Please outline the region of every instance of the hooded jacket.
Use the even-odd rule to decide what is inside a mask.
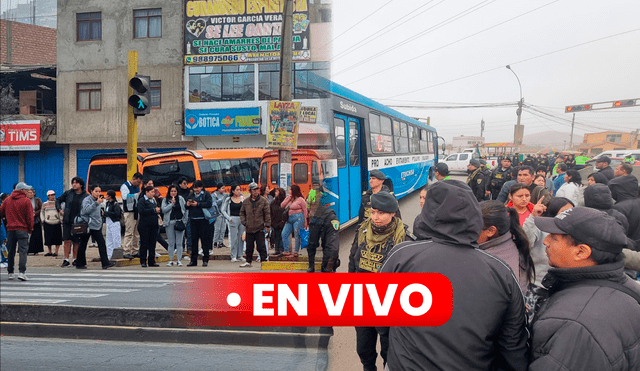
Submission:
[[[584,198],[585,206],[606,212],[621,223],[626,233],[629,229],[629,224],[627,218],[621,213],[613,208],[613,201],[610,189],[606,185],[597,183],[587,187],[584,192]]]
[[[34,227],[34,217],[33,206],[31,202],[23,191],[16,191],[14,190],[10,196],[5,199],[0,206],[0,218],[6,218],[6,231],[24,231],[31,233]]]
[[[638,192],[638,180],[635,176],[631,175],[627,175],[614,178],[609,181],[608,186],[611,191],[611,196],[616,202],[620,202],[629,199],[633,199],[637,198]]]
[[[621,202],[616,203],[612,208],[618,211],[626,217],[628,221],[627,237],[633,240],[635,244],[635,248],[631,246],[628,247],[637,251],[640,250],[640,199],[635,199],[631,199],[625,200]]]
[[[629,295],[614,288],[587,284],[584,280],[595,279],[610,281],[621,284],[640,295],[640,286],[629,279],[623,274],[623,262],[619,262],[580,268],[550,269],[542,284],[550,289],[550,296],[540,309],[533,322],[532,361],[529,371],[565,370],[640,370],[640,305]]]
[[[387,360],[390,371],[430,369],[453,370],[479,370],[500,369],[527,370],[527,356],[524,301],[522,293],[511,269],[501,260],[479,249],[477,241],[482,228],[482,216],[479,204],[466,184],[455,180],[435,182],[429,189],[420,224],[414,227],[417,232],[431,237],[431,241],[403,242],[393,248],[381,269],[383,273],[404,272],[433,272],[445,275],[453,285],[453,309],[451,317],[445,324],[437,327],[392,327],[388,329],[389,347]]]
[[[599,170],[598,173],[600,173],[606,177],[608,181],[611,181],[615,176],[614,170],[610,166],[606,166],[608,167]]]

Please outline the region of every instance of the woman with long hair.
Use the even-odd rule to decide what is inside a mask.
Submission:
[[[35,197],[35,191],[32,189],[28,189],[26,193],[28,199],[31,201],[33,209],[34,217],[34,227],[29,239],[29,245],[28,254],[33,255],[37,255],[41,252],[44,252],[43,236],[42,232],[41,213],[43,203],[39,197]]]
[[[282,240],[282,231],[286,222],[283,218],[283,214],[284,210],[281,205],[282,202],[285,198],[286,191],[283,189],[278,187],[273,190],[273,201],[270,205],[271,219],[271,241],[274,246],[275,254],[274,256],[281,256],[284,251]]]
[[[555,195],[555,197],[563,197],[569,199],[575,205],[580,205],[580,200],[583,196],[582,181],[580,173],[574,169],[569,169],[566,173],[564,179],[564,183],[558,190]],[[584,203],[582,200],[582,204]]]
[[[506,206],[513,208],[517,211],[519,218],[519,222],[521,226],[523,225],[528,216],[532,213],[534,205],[530,202],[531,198],[530,191],[526,185],[522,183],[515,183],[510,189],[508,197],[509,201]],[[541,199],[538,203],[539,203],[543,200]]]
[[[282,240],[284,248],[284,255],[291,255],[289,248],[290,239],[289,238],[293,231],[295,238],[295,244],[292,250],[294,257],[297,257],[299,252],[301,243],[300,236],[300,229],[308,227],[307,220],[307,208],[306,201],[298,185],[294,184],[290,186],[291,193],[281,202],[281,207],[285,208],[289,208],[288,214],[289,216],[285,223],[282,233]]]
[[[484,201],[480,203],[483,219],[483,227],[478,240],[479,248],[494,256],[498,257],[505,261],[511,268],[518,279],[519,286],[524,294],[529,286],[535,279],[535,270],[533,261],[530,254],[529,246],[529,242],[525,233],[519,223],[519,216],[516,210],[510,207],[505,207],[503,203],[495,201]]]
[[[228,221],[229,231],[229,243],[231,258],[231,262],[235,262],[246,261],[243,257],[243,245],[242,236],[244,232],[244,227],[241,222],[240,216],[240,212],[244,198],[242,194],[240,186],[237,184],[232,184],[230,188],[230,196],[224,199],[221,211],[224,218]]]
[[[536,273],[535,284],[540,286],[543,279],[549,268],[548,258],[546,254],[546,248],[542,243],[544,239],[548,234],[539,230],[535,224],[534,217],[538,216],[553,217],[557,216],[558,214],[575,206],[571,201],[565,198],[554,197],[547,207],[540,203],[535,205],[531,215],[525,221],[523,228],[528,239],[531,255],[535,268]]]
[[[76,261],[76,269],[86,269],[86,250],[89,238],[93,237],[97,244],[101,262],[103,269],[107,269],[116,265],[110,261],[108,257],[105,240],[102,233],[103,220],[101,213],[102,209],[101,206],[105,199],[101,194],[101,188],[95,184],[88,187],[90,192],[89,197],[85,197],[82,202],[79,217],[88,223],[89,234],[81,236]]]
[[[182,240],[185,228],[188,221],[188,215],[186,211],[186,202],[183,197],[179,195],[178,185],[170,185],[167,190],[167,194],[163,200],[161,209],[163,214],[163,225],[165,228],[168,240],[168,249],[169,261],[166,266],[174,266],[174,253],[176,257],[176,266],[182,266],[181,260],[182,258]],[[182,222],[182,230],[175,229],[177,222]]]

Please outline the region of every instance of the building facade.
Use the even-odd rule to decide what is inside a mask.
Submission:
[[[579,147],[580,151],[586,152],[588,156],[594,156],[604,151],[630,149],[628,150],[640,149],[640,140],[639,130],[636,130],[630,133],[614,131],[609,131],[585,134],[582,142]]]
[[[452,144],[452,152],[462,152],[463,149],[468,148],[472,148],[476,146],[476,145],[483,146],[485,140],[484,137],[474,136],[467,136],[461,135],[463,136],[453,137]]]

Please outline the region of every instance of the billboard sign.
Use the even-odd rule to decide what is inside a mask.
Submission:
[[[267,148],[278,149],[296,149],[297,145],[298,127],[298,117],[300,109],[300,102],[281,101],[269,101],[269,122],[267,144]]]
[[[260,133],[260,107],[248,107],[246,108],[204,109],[200,110],[185,110],[185,136],[205,136],[228,135],[254,135]]]
[[[38,151],[40,148],[40,120],[16,120],[14,121],[4,121],[0,122],[0,151]]]
[[[278,61],[280,57],[282,26],[282,8],[286,2],[278,0],[185,0],[184,64],[207,64]],[[293,5],[293,61],[310,61],[310,24],[308,0],[294,0]]]

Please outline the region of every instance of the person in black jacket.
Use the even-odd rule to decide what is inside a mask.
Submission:
[[[285,199],[286,191],[282,188],[276,187],[270,192],[273,196],[273,200],[270,205],[271,224],[270,243],[275,249],[274,256],[282,256],[284,249],[281,235],[286,221],[283,217],[284,208],[281,207],[281,202]]]
[[[209,222],[205,217],[203,210],[211,208],[213,203],[212,196],[208,191],[204,190],[204,185],[202,181],[196,180],[193,184],[193,190],[187,198],[187,210],[189,214],[189,219],[191,227],[191,241],[192,245],[191,254],[191,262],[186,266],[197,266],[198,252],[198,242],[200,241],[203,252],[202,265],[204,267],[208,266],[209,256],[209,252],[212,247],[212,235],[207,228],[211,228]]]
[[[322,239],[323,254],[323,258],[321,266],[321,272],[335,272],[339,266],[340,262],[338,258],[339,252],[339,222],[333,209],[327,208],[321,204],[321,198],[317,197],[315,201],[311,206],[311,218],[309,224],[309,240],[307,248],[309,259],[309,266],[307,272],[311,273],[315,271],[315,257],[317,248],[320,246],[320,239]]]
[[[638,180],[635,176],[631,174],[633,169],[632,165],[624,163],[618,166],[614,171],[615,177],[608,182],[608,186],[611,191],[612,197],[616,202],[620,202],[629,199],[637,198],[636,197],[638,190]]]
[[[140,262],[142,267],[156,267],[160,266],[155,261],[155,249],[159,223],[160,205],[157,204],[154,198],[155,190],[153,186],[148,186],[144,188],[145,195],[138,201],[137,205],[138,215],[138,230],[140,237]]]
[[[452,371],[497,370],[527,370],[527,335],[525,327],[525,305],[523,295],[511,269],[501,260],[478,249],[477,241],[483,226],[483,220],[480,206],[471,190],[462,182],[455,180],[444,180],[430,186],[422,213],[422,222],[413,228],[423,228],[422,235],[430,236],[431,240],[400,243],[391,250],[380,271],[384,273],[415,273],[426,272],[443,274],[451,281],[453,292],[453,309],[451,317],[445,324],[435,327],[401,327],[379,328],[381,334],[387,334],[389,339],[388,362],[389,370],[428,370],[435,369]]]
[[[56,207],[60,210],[63,215],[63,230],[64,252],[64,260],[61,267],[70,267],[69,258],[71,251],[71,247],[73,244],[73,254],[74,258],[77,257],[80,240],[79,237],[72,235],[71,232],[72,225],[75,223],[75,219],[80,213],[82,202],[89,195],[84,189],[85,183],[82,178],[77,176],[72,179],[71,184],[72,188],[66,191],[56,199]],[[74,260],[73,265],[75,265],[75,258]],[[64,209],[62,206],[64,203]]]
[[[614,170],[609,166],[611,162],[610,158],[607,156],[603,156],[596,159],[595,163],[595,167],[600,170],[597,172],[600,173],[604,175],[607,179],[609,181],[614,178]]]
[[[467,180],[467,184],[471,189],[478,203],[485,199],[485,192],[487,184],[487,180],[486,176],[481,167],[480,161],[476,159],[471,159],[467,168],[468,176]]]
[[[638,370],[640,365],[640,286],[623,273],[623,248],[628,244],[622,228],[616,219],[601,211],[585,207],[575,207],[552,218],[536,216],[535,223],[540,230],[550,234],[543,240],[551,267],[542,282],[548,290],[549,296],[541,306],[532,323],[531,360],[529,371],[563,370]]]

